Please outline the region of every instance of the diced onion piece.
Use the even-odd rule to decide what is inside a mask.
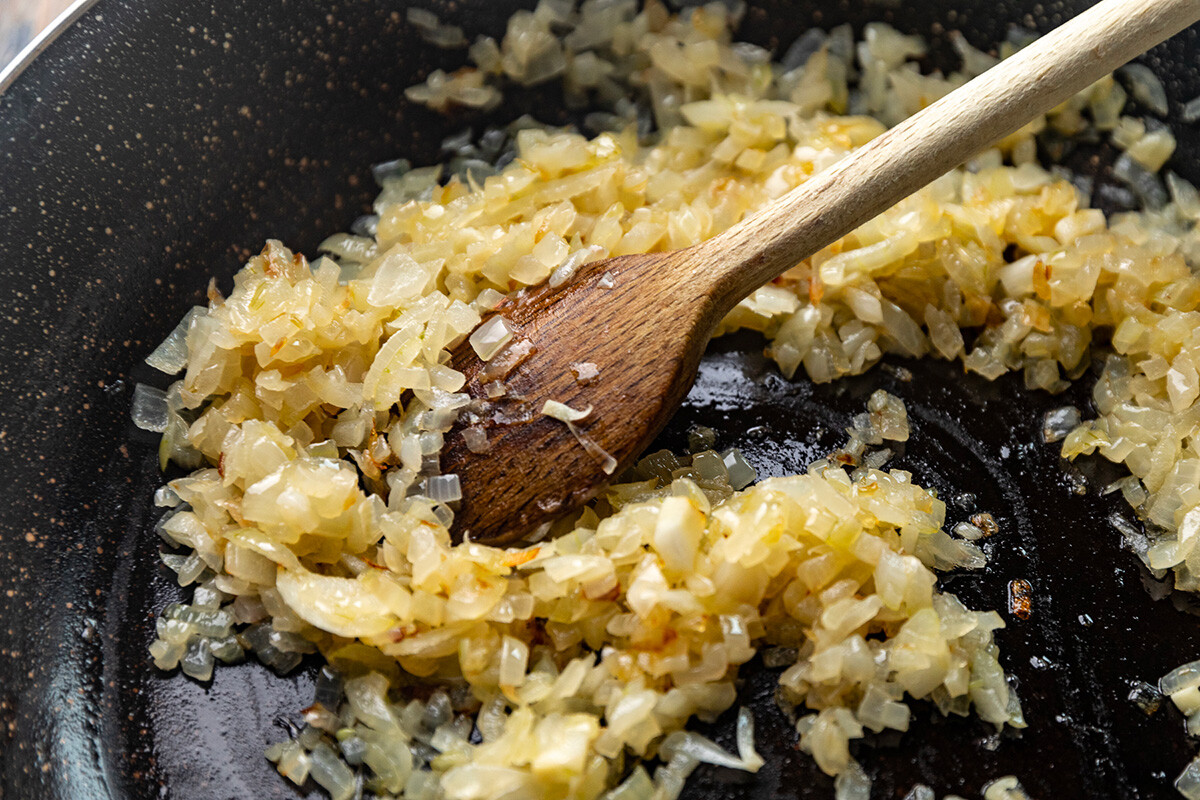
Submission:
[[[1180,117],[1183,122],[1188,123],[1194,123],[1200,120],[1200,95],[1190,100],[1184,104]]]
[[[474,453],[484,453],[491,449],[486,431],[482,427],[476,426],[469,426],[463,429],[462,434],[465,443],[468,449]]]
[[[678,755],[683,755],[699,763],[706,763],[727,768],[755,772],[761,764],[750,769],[743,758],[733,756],[707,737],[689,732],[678,731],[669,735],[664,741],[661,747],[662,754],[672,760]]]
[[[378,246],[374,240],[370,238],[338,233],[328,237],[318,245],[318,250],[329,253],[351,262],[368,262],[377,257],[379,250]]]
[[[425,9],[410,7],[406,13],[406,19],[418,32],[422,39],[435,46],[443,48],[454,48],[466,46],[467,42],[460,27],[451,25],[443,25],[434,13]]]
[[[291,609],[307,622],[325,631],[349,638],[377,635],[396,624],[397,618],[380,607],[379,599],[361,580],[320,575],[312,572],[279,569],[275,587]]]
[[[509,636],[505,636],[501,643],[498,681],[501,686],[512,687],[518,687],[525,683],[526,676],[526,670],[529,653],[529,648],[524,642]]]
[[[1064,438],[1081,423],[1081,415],[1079,409],[1073,406],[1064,406],[1048,412],[1043,416],[1042,437],[1044,442],[1049,443],[1060,441]]]
[[[1175,781],[1175,788],[1187,800],[1200,800],[1200,756],[1191,761]]]
[[[281,775],[292,781],[295,785],[300,786],[306,781],[309,775],[311,764],[311,759],[301,744],[295,740],[288,741],[276,743],[267,749],[266,757],[277,764],[277,769]]]
[[[757,477],[757,472],[745,459],[737,448],[732,448],[722,453],[722,458],[729,477],[730,486],[737,490],[744,488],[755,481]]]
[[[396,306],[423,294],[431,278],[432,271],[426,265],[420,264],[405,250],[394,247],[380,259],[366,300],[372,305],[380,308]]]
[[[585,384],[595,379],[599,374],[599,370],[596,364],[591,362],[574,362],[569,365],[577,383]]]
[[[706,522],[705,517],[687,497],[668,497],[663,500],[655,526],[653,541],[655,549],[662,558],[666,569],[678,572],[690,572],[693,567]]]
[[[869,800],[872,782],[862,769],[857,762],[851,761],[847,768],[838,774],[835,780],[835,800]]]
[[[1159,690],[1165,695],[1170,696],[1193,688],[1200,687],[1200,661],[1195,661],[1180,666],[1170,672],[1159,680]]]
[[[1148,133],[1128,148],[1126,152],[1129,157],[1136,161],[1149,172],[1158,172],[1166,163],[1174,152],[1176,147],[1176,140],[1169,130],[1158,130]]]
[[[752,711],[747,707],[739,708],[736,730],[737,746],[743,769],[750,772],[756,772],[766,763],[755,749],[754,732],[754,719]]]
[[[493,309],[501,303],[505,299],[505,295],[489,287],[482,290],[475,298],[472,302],[472,306],[479,311],[484,311]]]
[[[179,323],[164,340],[145,360],[147,364],[156,369],[170,375],[175,375],[185,368],[188,362],[187,336],[192,320],[196,317],[207,313],[207,309],[196,306],[187,312]]]
[[[1172,201],[1181,214],[1186,218],[1196,221],[1200,221],[1200,191],[1191,183],[1172,172],[1168,172],[1166,178],[1167,185]]]
[[[560,402],[552,400],[546,400],[543,406],[542,413],[555,419],[568,423],[579,421],[588,417],[593,410],[591,405],[581,410],[574,409]]]
[[[469,338],[469,342],[481,360],[488,361],[493,357],[512,339],[513,333],[502,316],[494,316],[478,327]]]
[[[211,650],[209,639],[202,637],[192,639],[188,645],[185,653],[180,662],[181,670],[190,677],[203,682],[211,679],[214,665],[214,657]]]
[[[1144,64],[1136,63],[1131,63],[1119,69],[1117,73],[1127,80],[1132,96],[1154,113],[1161,116],[1166,116],[1169,110],[1166,93],[1162,83],[1152,70]]]
[[[136,383],[134,390],[131,405],[131,417],[135,425],[144,430],[161,433],[166,430],[168,422],[168,407],[166,393],[160,389],[141,383]]]
[[[319,742],[310,753],[310,774],[314,781],[320,785],[330,794],[331,800],[349,800],[355,795],[356,785],[354,774],[325,743]]]
[[[548,285],[552,287],[557,287],[571,280],[580,266],[602,256],[605,249],[595,244],[576,251],[568,256],[554,269],[549,278]]]
[[[906,408],[902,400],[882,390],[876,390],[871,396],[868,402],[868,409],[870,413],[870,423],[881,439],[904,442],[908,440],[909,436]]]
[[[1030,800],[1029,796],[1015,776],[1008,775],[994,780],[985,785],[982,793],[984,800]]]
[[[546,400],[542,410],[543,414],[564,422],[573,436],[579,443],[592,457],[598,461],[603,472],[610,475],[616,470],[617,462],[613,457],[585,433],[581,431],[574,425],[575,421],[584,419],[592,413],[592,406],[582,410],[577,410],[557,401]]]
[[[454,474],[447,474],[428,478],[426,482],[426,493],[428,497],[436,502],[442,502],[447,503],[456,502],[462,499],[462,493],[458,475]]]

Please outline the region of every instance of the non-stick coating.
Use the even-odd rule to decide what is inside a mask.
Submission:
[[[8,798],[226,798],[299,796],[260,756],[311,696],[310,673],[280,680],[255,665],[219,669],[211,687],[155,672],[145,656],[157,611],[181,595],[158,562],[149,495],[162,479],[155,466],[155,442],[127,423],[132,383],[156,379],[140,360],[202,295],[210,273],[224,281],[269,236],[306,251],[367,209],[373,190],[366,164],[401,155],[430,163],[443,136],[479,119],[447,120],[405,103],[401,91],[434,67],[457,67],[463,54],[433,50],[410,35],[401,3],[300,0],[212,3],[189,0],[105,0],[94,5],[0,96],[0,625],[0,796]],[[1007,581],[1024,577],[1035,586],[1034,614],[999,633],[1004,665],[1019,683],[1030,728],[998,739],[977,719],[936,719],[918,702],[912,731],[902,737],[871,737],[855,752],[877,779],[873,797],[900,798],[915,780],[971,797],[987,779],[1012,772],[1039,798],[1159,798],[1191,755],[1179,715],[1165,708],[1148,717],[1127,699],[1130,680],[1151,680],[1200,652],[1200,623],[1150,583],[1105,519],[1111,511],[1129,515],[1113,497],[1096,496],[1106,477],[1094,476],[1084,497],[1050,448],[1038,443],[1037,415],[1064,400],[1023,393],[1014,379],[988,384],[944,363],[910,364],[910,383],[885,370],[827,387],[784,381],[758,353],[762,342],[748,336],[715,345],[685,409],[663,438],[677,448],[689,423],[702,421],[720,431],[722,445],[739,445],[763,474],[793,471],[840,440],[840,429],[878,385],[907,400],[917,433],[897,463],[950,498],[968,491],[1001,521],[988,570],[942,581],[974,607],[1004,607]],[[905,4],[764,2],[748,11],[741,37],[775,47],[810,26],[883,19],[945,45],[945,31],[959,28],[980,47],[1001,39],[1010,20],[1044,30],[1087,3],[1000,1]],[[832,782],[795,750],[796,736],[772,702],[773,673],[748,667],[743,699],[754,707],[768,766],[755,778],[702,769],[688,788],[689,797],[830,797]],[[1145,59],[1165,80],[1174,111],[1200,91],[1195,28]],[[434,4],[437,12],[474,33],[497,32],[517,2]],[[555,90],[520,93],[497,114],[531,110],[548,123],[568,121]],[[1177,129],[1182,145],[1171,166],[1193,180],[1200,178],[1197,131]],[[1075,167],[1103,174],[1104,152],[1075,156]],[[727,714],[714,733],[728,743],[732,726]],[[1086,385],[1071,396],[1085,403]]]

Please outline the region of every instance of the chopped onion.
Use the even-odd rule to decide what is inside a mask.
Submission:
[[[477,426],[469,426],[463,429],[462,434],[465,443],[468,449],[474,453],[484,453],[488,451],[490,447],[486,431],[482,428]]]
[[[1191,761],[1177,778],[1174,784],[1177,791],[1188,800],[1200,800],[1200,756]]]
[[[847,769],[839,774],[835,780],[835,800],[870,800],[871,780],[857,763],[852,761]]]
[[[569,365],[577,383],[586,384],[594,380],[599,374],[599,370],[596,364],[592,362],[574,362]]]
[[[135,425],[144,430],[161,433],[166,430],[168,422],[168,409],[166,393],[160,389],[137,382],[134,389],[131,405],[131,417]]]
[[[754,719],[753,714],[749,708],[743,707],[739,709],[736,729],[738,753],[742,764],[742,768],[750,772],[755,772],[766,763],[755,749],[754,738]]]
[[[1049,443],[1060,441],[1079,425],[1081,421],[1080,411],[1075,406],[1064,406],[1048,412],[1043,416],[1042,437],[1044,442]]]
[[[1194,123],[1200,120],[1200,96],[1190,100],[1184,104],[1180,117],[1183,122],[1188,123]]]
[[[209,640],[203,637],[199,637],[191,640],[180,662],[180,667],[185,674],[199,681],[207,681],[211,679],[214,665],[214,658]]]
[[[748,769],[742,758],[731,755],[709,739],[698,734],[687,732],[677,731],[666,738],[660,748],[660,753],[669,760],[676,754],[682,754],[700,763],[706,763],[738,770],[757,771]]]
[[[312,778],[328,792],[332,800],[349,800],[355,795],[356,783],[353,772],[346,766],[328,746],[322,742],[317,744],[310,753],[310,773]]]
[[[936,795],[932,789],[926,785],[922,784],[915,784],[905,796],[903,800],[936,800]]]
[[[426,494],[430,499],[440,503],[447,503],[456,502],[462,499],[462,494],[458,476],[454,474],[432,476],[426,480]]]
[[[730,486],[739,490],[753,483],[757,477],[757,473],[736,448],[732,448],[722,453],[722,459],[728,475]]]
[[[435,46],[443,48],[454,48],[466,46],[467,42],[460,27],[449,25],[443,25],[434,12],[414,7],[409,7],[406,12],[406,19],[412,26],[416,28],[422,39]]]
[[[501,643],[500,666],[498,677],[499,685],[507,687],[519,687],[525,682],[527,661],[529,656],[529,649],[525,642],[506,636]]]
[[[592,413],[592,407],[588,405],[587,409],[577,410],[557,401],[551,400],[546,400],[543,406],[542,413],[545,415],[566,423],[571,423],[585,419]]]
[[[691,458],[651,453],[591,506],[539,529],[523,546],[502,549],[450,538],[458,481],[440,473],[438,454],[461,415],[468,449],[487,450],[487,425],[536,419],[537,401],[511,397],[505,379],[535,348],[498,315],[508,291],[546,280],[563,287],[593,258],[687,247],[715,236],[938,97],[995,59],[955,37],[963,68],[950,75],[920,73],[925,43],[880,24],[807,33],[778,66],[764,49],[732,41],[738,12],[716,3],[673,17],[659,4],[617,0],[544,0],[512,17],[502,41],[480,36],[465,55],[475,67],[435,69],[405,96],[435,108],[496,106],[503,86],[561,77],[567,105],[581,109],[594,138],[525,120],[475,136],[468,130],[443,140],[446,163],[417,169],[402,160],[373,169],[382,189],[371,215],[322,245],[331,255],[311,264],[274,241],[150,360],[187,371],[166,397],[162,454],[193,472],[158,498],[176,511],[155,529],[187,552],[163,556],[194,599],[161,614],[151,652],[158,667],[210,675],[212,660],[240,660],[248,649],[266,666],[287,673],[315,648],[351,680],[322,682],[298,739],[270,749],[282,773],[301,783],[310,772],[337,794],[363,791],[418,800],[609,793],[612,798],[676,798],[701,759],[756,767],[749,711],[738,713],[737,757],[685,731],[692,717],[713,718],[736,703],[739,668],[756,654],[782,671],[778,697],[788,713],[816,709],[798,722],[802,749],[835,779],[839,798],[865,798],[870,786],[849,750],[865,731],[909,726],[908,697],[928,698],[941,713],[974,714],[1002,728],[1026,725],[993,641],[1000,615],[970,610],[937,586],[937,570],[984,566],[980,541],[997,529],[984,513],[945,530],[945,505],[903,471],[887,472],[888,445],[911,435],[903,401],[879,392],[850,425],[850,442],[800,475],[762,480],[736,451],[715,452],[711,434],[688,435]],[[1131,468],[1117,488],[1146,523],[1113,518],[1128,547],[1153,568],[1171,569],[1179,590],[1200,591],[1194,547],[1200,542],[1199,465],[1189,439],[1200,394],[1200,351],[1190,347],[1200,256],[1197,191],[1177,176],[1156,174],[1176,145],[1164,125],[1123,116],[1127,92],[1107,78],[755,292],[719,323],[718,334],[744,328],[762,333],[782,373],[824,381],[866,372],[887,354],[944,356],[989,379],[1020,370],[1028,387],[1056,392],[1087,371],[1095,332],[1112,342],[1087,420],[1060,408],[1042,423],[1067,458],[1094,452]],[[1039,152],[1066,154],[1077,134],[1116,146],[1118,187],[1037,165]],[[466,336],[487,365],[479,374],[486,400],[471,399],[448,358]],[[463,45],[460,30],[414,8],[407,23],[434,45]],[[618,463],[574,425],[585,411],[545,404],[610,475]],[[1200,687],[1178,673],[1171,699],[1200,730]],[[1133,67],[1121,74],[1141,102],[1158,107],[1160,86]],[[651,777],[639,765],[613,790],[626,763],[659,752],[665,761]],[[1108,217],[1086,205],[1093,190],[1105,204],[1149,208]],[[593,362],[577,361],[571,370],[581,383],[596,378]],[[998,50],[1003,57],[1031,40],[1018,30]],[[615,274],[589,271],[600,288],[615,288]]]
[[[1150,111],[1160,116],[1166,116],[1169,110],[1166,93],[1162,83],[1150,68],[1143,64],[1137,63],[1131,63],[1117,70],[1117,74],[1124,78],[1128,83],[1130,92],[1134,99],[1146,106]]]
[[[1172,172],[1168,172],[1166,176],[1167,186],[1171,197],[1171,201],[1184,217],[1196,221],[1200,221],[1200,191],[1192,184]]]
[[[577,410],[553,400],[546,400],[542,410],[543,414],[564,422],[573,436],[588,453],[599,462],[602,470],[606,474],[612,474],[617,466],[616,460],[585,433],[581,431],[575,426],[574,422],[584,419],[592,413],[592,406],[582,410]]]
[[[1147,208],[1154,209],[1160,208],[1167,203],[1168,197],[1161,181],[1151,172],[1132,158],[1129,154],[1125,152],[1113,164],[1113,175],[1127,184],[1133,190],[1140,200]]]
[[[1016,777],[1011,775],[999,778],[990,782],[984,786],[982,792],[984,800],[1030,800],[1029,796],[1025,791]]]
[[[1159,680],[1159,689],[1164,695],[1171,696],[1189,689],[1200,687],[1200,661],[1185,664],[1173,670]]]
[[[469,338],[471,345],[481,360],[488,361],[493,357],[512,339],[513,333],[502,316],[493,316],[473,332]]]
[[[505,299],[505,295],[489,287],[483,289],[476,297],[471,305],[479,311],[484,311],[493,309],[501,303]]]
[[[174,375],[186,368],[188,360],[187,336],[193,319],[207,313],[207,309],[197,306],[191,309],[158,347],[145,359],[147,364],[169,375]]]

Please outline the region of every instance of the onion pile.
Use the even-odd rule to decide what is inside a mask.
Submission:
[[[540,282],[567,283],[581,264],[608,256],[684,247],[719,233],[996,61],[959,38],[960,72],[921,74],[922,40],[873,23],[857,43],[848,27],[807,33],[780,56],[731,38],[739,13],[719,2],[673,15],[656,2],[547,0],[513,17],[501,42],[481,36],[465,52],[476,67],[432,75],[407,96],[435,108],[496,106],[506,85],[560,80],[593,137],[532,122],[447,139],[445,165],[414,169],[404,160],[377,166],[377,212],[325,241],[313,263],[272,240],[206,308],[195,308],[147,361],[179,379],[163,394],[140,390],[134,419],[162,433],[161,458],[195,471],[159,490],[166,562],[195,596],[163,613],[152,652],[157,665],[207,681],[215,663],[254,655],[282,674],[316,651],[329,663],[302,734],[268,752],[284,776],[348,799],[364,786],[380,796],[474,800],[496,797],[674,798],[699,762],[754,771],[753,718],[741,713],[736,756],[686,729],[690,718],[711,719],[735,703],[738,667],[759,653],[781,673],[779,702],[797,711],[800,748],[836,779],[839,800],[867,798],[870,784],[848,747],[866,732],[908,728],[908,697],[928,698],[944,713],[973,713],[998,727],[1025,725],[991,639],[1002,619],[935,590],[935,570],[983,567],[980,523],[943,531],[944,504],[902,472],[885,472],[886,443],[909,435],[902,401],[879,392],[852,425],[846,447],[799,475],[760,482],[735,451],[717,453],[704,435],[688,457],[656,452],[541,541],[505,549],[449,540],[459,481],[441,473],[438,455],[459,414],[478,412],[445,355],[466,336],[485,359],[513,346],[502,322],[475,328],[505,294]],[[1021,370],[1028,388],[1059,392],[1088,369],[1092,340],[1112,338],[1091,421],[1065,410],[1046,420],[1046,434],[1068,457],[1095,451],[1130,468],[1118,486],[1148,524],[1138,555],[1182,589],[1200,589],[1199,327],[1200,193],[1176,174],[1158,175],[1175,145],[1162,123],[1122,115],[1127,94],[1158,110],[1162,85],[1130,68],[1093,86],[755,292],[724,319],[720,331],[761,330],[782,372],[822,382],[867,370],[886,353],[954,359],[987,378]],[[1113,169],[1134,212],[1109,218],[1088,206],[1091,184],[1035,159],[1078,136],[1106,136],[1123,152]],[[415,11],[408,20],[429,42],[464,47],[462,29]],[[580,432],[606,409],[576,410],[548,401],[542,409]],[[1025,797],[1011,775],[989,786],[987,798]],[[487,452],[486,424],[466,428],[470,449]],[[1028,41],[1018,31],[999,50],[1005,56]]]

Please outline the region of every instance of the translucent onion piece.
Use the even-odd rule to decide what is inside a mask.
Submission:
[[[187,336],[192,320],[197,316],[207,314],[207,309],[197,306],[187,312],[179,323],[159,346],[145,359],[147,364],[169,375],[174,375],[186,368],[188,360]]]
[[[839,774],[835,780],[835,800],[870,800],[871,780],[857,763],[852,761],[847,769]]]
[[[1182,665],[1160,678],[1158,687],[1162,694],[1170,696],[1191,689],[1200,687],[1200,660]]]
[[[454,474],[429,477],[426,482],[426,495],[436,502],[456,502],[462,499],[462,492],[458,476]]]
[[[493,357],[511,340],[513,333],[504,319],[499,316],[493,316],[473,332],[469,338],[469,342],[481,360],[488,361]]]
[[[741,489],[752,483],[757,477],[757,473],[737,449],[726,450],[722,456],[729,478],[730,485],[735,489]]]
[[[746,707],[739,708],[736,731],[738,752],[741,760],[743,769],[750,772],[756,772],[765,762],[755,749],[754,738],[754,719],[752,711]]]
[[[1191,761],[1175,781],[1175,787],[1182,796],[1188,800],[1200,800],[1200,756]]]
[[[1190,100],[1184,104],[1180,117],[1183,122],[1190,123],[1194,123],[1200,120],[1200,96]]]
[[[1121,68],[1117,71],[1128,83],[1131,94],[1137,101],[1143,104],[1151,111],[1160,116],[1166,116],[1169,110],[1166,93],[1162,83],[1150,68],[1143,64],[1133,63]]]
[[[982,793],[984,800],[1030,800],[1029,796],[1025,791],[1016,777],[1011,775],[999,778],[985,785]]]
[[[329,793],[331,800],[349,800],[355,795],[356,785],[354,773],[342,762],[328,745],[320,741],[310,752],[310,776]]]
[[[552,400],[546,400],[542,410],[543,414],[567,423],[575,422],[585,419],[591,414],[592,410],[591,406],[581,410],[574,409],[562,403]]]
[[[1065,406],[1048,412],[1043,416],[1042,437],[1044,442],[1049,443],[1060,441],[1079,425],[1081,421],[1080,410],[1073,406]]]
[[[166,430],[168,422],[168,409],[166,393],[159,389],[138,382],[134,389],[131,405],[131,417],[135,425],[144,430],[161,433]]]
[[[584,419],[592,413],[592,406],[582,410],[577,410],[553,400],[546,400],[542,410],[543,414],[564,422],[573,436],[579,443],[600,465],[605,474],[612,474],[617,466],[616,460],[585,433],[581,431],[574,425],[575,421]]]
[[[687,756],[696,761],[739,770],[748,770],[744,760],[730,754],[708,738],[695,733],[677,731],[666,738],[659,751],[670,760],[677,753]]]
[[[287,603],[301,618],[320,629],[345,637],[370,636],[380,634],[396,623],[396,618],[380,607],[379,598],[360,580],[320,575],[312,572],[280,569],[276,581],[276,588]]]

